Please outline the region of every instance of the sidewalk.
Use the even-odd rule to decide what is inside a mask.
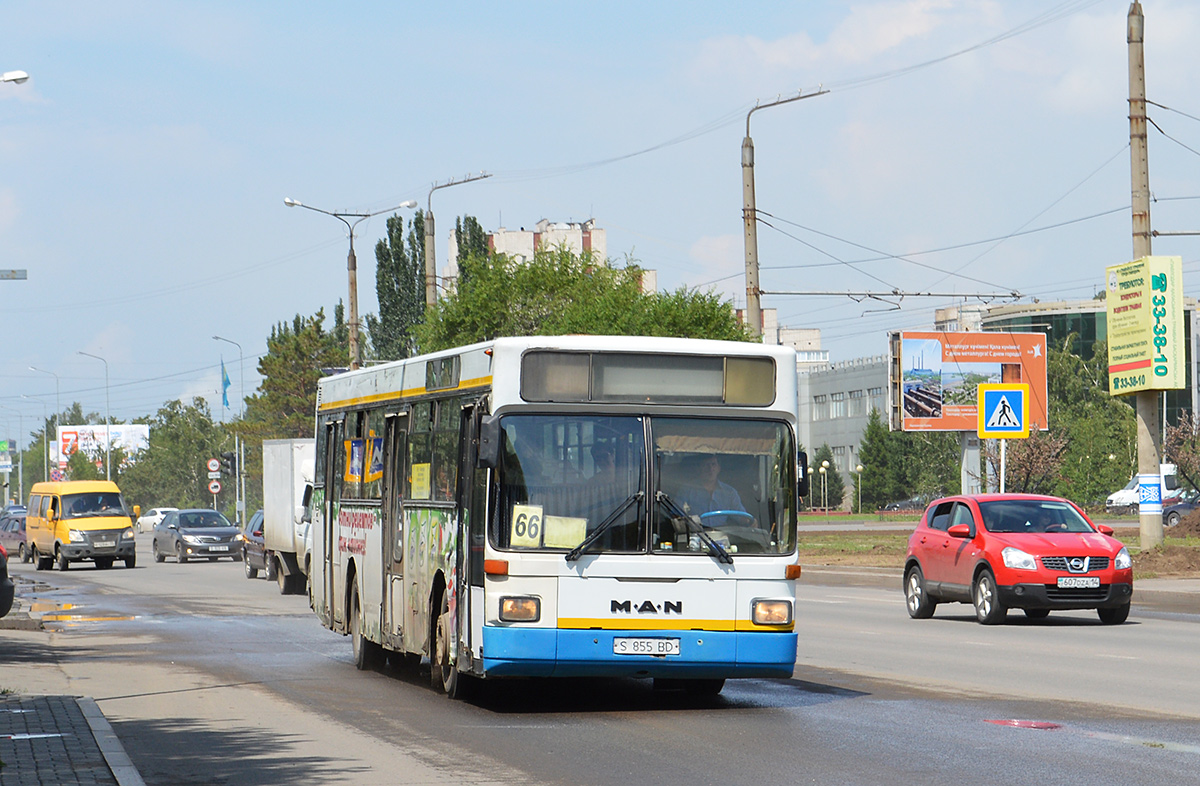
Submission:
[[[0,695],[0,786],[144,786],[144,782],[102,713],[92,698],[68,696],[26,696],[18,694]],[[39,615],[30,615],[28,600],[22,598],[20,588],[10,614],[0,619],[0,630],[39,630],[43,627]],[[8,661],[11,654],[0,649],[0,662]],[[0,676],[0,689],[12,690],[20,686],[6,685]]]

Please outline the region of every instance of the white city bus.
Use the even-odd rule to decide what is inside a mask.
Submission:
[[[387,655],[412,665],[429,656],[434,687],[456,696],[472,678],[598,676],[646,677],[695,692],[717,693],[729,677],[790,677],[796,656],[794,593],[798,493],[807,485],[806,457],[796,449],[796,356],[790,348],[747,343],[659,338],[574,336],[506,338],[323,378],[318,391],[316,479],[313,497],[312,603],[324,626],[351,636],[355,665],[367,669]]]

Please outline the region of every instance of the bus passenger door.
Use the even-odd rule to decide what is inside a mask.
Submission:
[[[484,559],[487,513],[487,489],[488,469],[477,466],[480,421],[486,410],[482,400],[463,409],[461,425],[460,454],[456,500],[458,511],[459,542],[458,565],[458,599],[456,627],[458,635],[459,670],[470,673],[476,670],[471,667],[475,660],[481,658],[482,626],[485,608],[483,595]],[[462,653],[469,653],[464,659]]]
[[[382,495],[382,514],[385,550],[384,569],[384,611],[383,630],[385,642],[390,641],[395,649],[405,652],[405,629],[408,618],[406,597],[404,589],[405,527],[403,500],[406,492],[405,473],[406,440],[408,419],[406,414],[389,414],[386,421],[384,439],[384,473]]]

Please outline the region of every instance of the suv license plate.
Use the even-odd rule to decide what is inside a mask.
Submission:
[[[230,547],[222,545],[223,546],[210,546],[208,551],[228,551]]]
[[[680,655],[680,639],[650,638],[613,638],[613,653],[617,655],[651,655],[655,656]]]
[[[1057,580],[1057,587],[1061,589],[1095,589],[1100,587],[1100,577],[1059,577]]]

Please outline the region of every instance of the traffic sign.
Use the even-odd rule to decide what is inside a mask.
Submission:
[[[211,494],[218,494],[221,490],[221,485],[220,481],[215,479],[210,481],[208,488]]]
[[[208,471],[213,472],[218,472],[220,469],[220,461],[216,458],[210,458],[206,464]]]
[[[1005,383],[1001,384],[978,384],[978,414],[977,433],[980,438],[1027,438],[1029,434],[1029,417],[1030,389],[1028,384],[1018,383]]]
[[[221,472],[217,471],[211,471],[206,475],[210,479],[219,479],[221,476]]]

